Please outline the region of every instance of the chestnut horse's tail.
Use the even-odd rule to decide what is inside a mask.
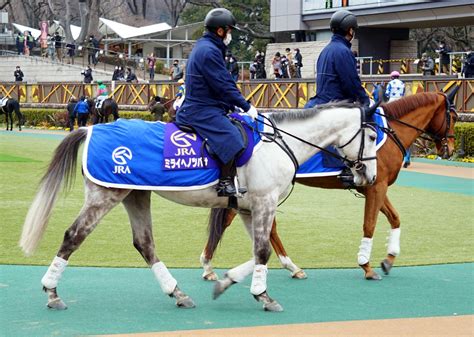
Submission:
[[[31,255],[37,247],[47,226],[50,215],[62,185],[63,180],[66,187],[68,188],[72,185],[76,172],[77,155],[80,145],[86,138],[88,132],[86,128],[80,128],[66,137],[56,149],[47,171],[41,180],[39,189],[31,206],[27,214],[23,228],[21,238],[19,244],[25,255]]]
[[[209,221],[208,227],[209,235],[205,253],[207,258],[211,259],[214,252],[224,233],[225,229],[228,225],[226,222],[231,214],[232,210],[227,208],[214,208],[210,210]]]

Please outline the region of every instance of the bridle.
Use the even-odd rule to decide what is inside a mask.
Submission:
[[[446,109],[445,116],[442,124],[436,131],[432,132],[422,129],[410,124],[400,120],[400,119],[378,112],[374,112],[379,115],[386,117],[388,120],[393,121],[416,130],[422,134],[424,134],[427,136],[420,136],[420,138],[430,141],[435,142],[440,142],[445,150],[448,148],[448,138],[455,138],[454,134],[450,133],[451,123],[451,113],[454,113],[454,119],[457,120],[458,116],[454,103],[451,103],[446,94],[442,93],[445,98]],[[406,151],[398,136],[395,131],[391,128],[380,127],[382,131],[392,138],[401,151],[403,156],[406,156]],[[440,137],[439,132],[446,126],[444,135]]]
[[[361,124],[359,130],[343,145],[336,148],[342,149],[354,141],[359,134],[361,134],[361,142],[358,154],[357,159],[353,160],[328,150],[322,147],[307,141],[299,137],[277,127],[271,115],[269,117],[259,114],[262,119],[257,119],[258,122],[271,127],[274,131],[273,133],[258,131],[261,137],[263,142],[275,142],[291,159],[295,167],[295,173],[293,179],[293,184],[297,175],[296,174],[299,168],[299,164],[292,150],[284,140],[282,134],[289,136],[303,143],[318,149],[323,152],[340,160],[347,166],[350,168],[354,168],[357,172],[365,172],[365,161],[374,160],[378,157],[375,156],[371,157],[364,157],[363,155],[365,144],[365,133],[367,128],[368,128],[376,132],[376,128],[373,122],[368,122],[366,116],[367,114],[365,109],[361,107],[360,109],[361,117]]]

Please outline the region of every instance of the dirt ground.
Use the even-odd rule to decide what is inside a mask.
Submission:
[[[240,328],[224,329],[202,330],[195,330],[168,332],[110,335],[105,335],[112,337],[199,337],[209,336],[230,337],[238,336],[253,337],[287,337],[326,336],[336,337],[349,336],[353,337],[364,336],[389,336],[422,337],[426,336],[435,337],[448,337],[452,336],[461,337],[468,337],[474,336],[474,315],[466,316],[439,317],[394,319],[363,321],[330,322],[322,323],[267,326]]]
[[[453,177],[470,179],[474,179],[474,169],[467,167],[460,167],[441,165],[431,164],[412,161],[411,165],[407,168],[402,168],[402,171],[413,172],[419,172],[421,173],[439,175]]]

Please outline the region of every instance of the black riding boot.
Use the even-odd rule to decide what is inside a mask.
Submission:
[[[236,174],[236,169],[235,162],[232,158],[228,163],[221,165],[221,172],[218,184],[216,188],[219,197],[226,197],[237,196],[237,192],[236,187],[234,181]],[[246,188],[240,187],[238,192],[241,194],[247,192]]]

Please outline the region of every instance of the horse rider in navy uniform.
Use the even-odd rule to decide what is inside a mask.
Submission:
[[[231,32],[235,27],[236,21],[232,13],[224,8],[214,8],[206,15],[205,22],[206,32],[196,43],[187,62],[186,73],[186,98],[177,115],[176,121],[177,125],[191,126],[201,137],[207,141],[211,149],[219,159],[221,172],[217,188],[218,196],[228,197],[247,192],[243,186],[237,191],[234,182],[234,178],[236,174],[235,158],[238,153],[244,149],[244,144],[241,134],[226,115],[231,110],[235,107],[241,108],[254,120],[258,115],[256,108],[248,103],[237,88],[236,84],[227,70],[224,62],[227,46],[232,39]]]
[[[305,108],[310,108],[316,105],[328,103],[334,101],[348,100],[350,102],[358,103],[364,106],[369,106],[369,98],[362,86],[361,81],[357,72],[357,65],[356,60],[351,50],[351,42],[355,36],[355,31],[358,27],[357,19],[355,15],[349,11],[345,10],[338,10],[332,16],[330,20],[330,28],[333,33],[330,43],[323,49],[317,61],[316,70],[316,83],[317,93],[306,103]],[[344,166],[342,162],[323,152],[323,165],[327,167],[337,167]],[[352,181],[352,175],[349,170],[345,170],[340,178],[344,181]]]
[[[361,83],[357,70],[356,60],[351,50],[351,42],[355,35],[355,31],[358,27],[356,16],[347,10],[339,10],[333,14],[330,20],[330,27],[333,34],[330,42],[322,51],[317,61],[316,72],[316,76],[317,94],[308,101],[304,108],[309,108],[319,104],[324,104],[333,101],[348,100],[351,102],[358,102],[363,105],[369,106],[369,99]]]

